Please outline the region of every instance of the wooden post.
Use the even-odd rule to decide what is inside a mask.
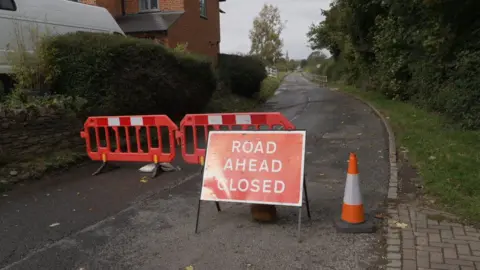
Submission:
[[[251,214],[253,219],[260,222],[272,222],[276,221],[277,217],[277,213],[275,205],[254,204],[252,204],[251,207]]]

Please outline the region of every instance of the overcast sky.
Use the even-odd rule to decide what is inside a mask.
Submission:
[[[286,27],[282,33],[282,37],[284,41],[284,51],[288,51],[290,58],[297,59],[307,58],[311,51],[308,45],[306,34],[311,24],[320,22],[324,19],[321,13],[321,9],[328,9],[330,0],[228,0],[225,2],[221,2],[220,7],[227,14],[221,14],[221,52],[226,53],[235,53],[240,52],[245,53],[249,52],[250,46],[249,31],[252,27],[254,18],[257,16],[265,3],[276,5],[280,9],[282,20],[286,21]]]

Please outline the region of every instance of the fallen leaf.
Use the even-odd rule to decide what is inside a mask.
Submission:
[[[396,227],[404,229],[409,226],[408,225],[408,224],[400,222],[397,222],[395,223]]]
[[[141,178],[140,182],[145,183],[149,182],[148,181],[148,180],[145,176]]]
[[[386,216],[384,213],[377,213],[375,216],[375,218],[379,219],[383,219],[387,217]]]
[[[60,223],[54,223],[49,226],[50,227],[55,227],[60,225]]]
[[[185,267],[185,270],[194,270],[194,268],[191,264],[190,266]]]

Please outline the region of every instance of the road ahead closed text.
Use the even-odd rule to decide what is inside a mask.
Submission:
[[[261,203],[285,205],[301,205],[302,199],[303,170],[304,154],[305,132],[300,131],[214,131],[210,132],[203,181],[201,200],[236,201],[250,203]]]

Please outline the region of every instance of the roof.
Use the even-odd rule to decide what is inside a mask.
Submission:
[[[169,27],[175,23],[177,19],[185,13],[182,11],[180,12],[158,12],[142,13],[126,15],[121,17],[117,17],[117,22],[122,29],[126,33],[146,32],[161,31],[166,31]]]

